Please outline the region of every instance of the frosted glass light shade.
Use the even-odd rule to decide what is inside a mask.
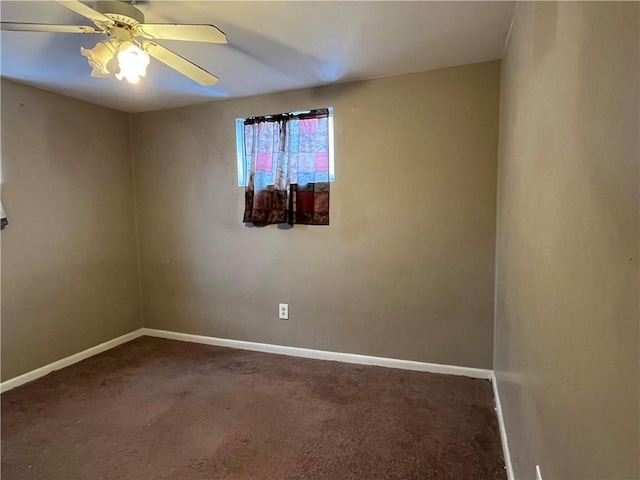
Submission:
[[[100,42],[92,49],[86,49],[81,47],[81,54],[87,58],[89,63],[92,68],[91,76],[96,77],[107,77],[112,76],[116,73],[117,65],[116,53],[119,49],[121,42],[118,40],[113,39]]]
[[[122,42],[119,48],[117,55],[119,70],[120,71],[115,73],[116,78],[121,79],[126,78],[129,83],[137,83],[140,77],[144,77],[146,74],[146,69],[150,61],[150,57],[147,53],[131,42]]]

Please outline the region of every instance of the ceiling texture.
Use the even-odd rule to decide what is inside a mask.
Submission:
[[[152,58],[145,78],[135,85],[112,78],[90,78],[91,68],[79,48],[93,48],[97,42],[108,38],[102,35],[2,31],[0,38],[0,74],[6,78],[122,111],[138,112],[183,106],[217,100],[418,72],[451,66],[501,59],[516,2],[454,1],[364,1],[329,2],[325,1],[261,1],[257,2],[177,1],[150,0],[136,2],[136,7],[143,11],[147,23],[175,23],[214,24],[227,35],[228,45],[170,41],[157,42],[216,75],[221,80],[214,86],[205,88]],[[92,26],[91,21],[52,1],[17,1],[1,0],[0,6],[1,21],[86,25]]]

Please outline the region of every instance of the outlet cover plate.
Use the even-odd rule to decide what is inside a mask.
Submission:
[[[279,306],[279,319],[285,319],[285,320],[289,318],[288,308],[289,308],[288,304],[280,303]]]

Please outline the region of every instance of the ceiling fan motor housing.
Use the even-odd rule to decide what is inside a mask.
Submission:
[[[110,18],[116,22],[123,25],[134,26],[145,21],[144,14],[138,9],[129,3],[122,1],[105,0],[95,1],[94,9]]]

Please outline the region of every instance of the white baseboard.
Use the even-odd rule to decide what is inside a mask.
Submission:
[[[14,388],[42,377],[56,370],[66,367],[103,352],[142,336],[142,328],[85,350],[78,353],[62,359],[8,380],[0,383],[0,392],[5,392]]]
[[[430,363],[346,353],[310,349],[297,347],[285,346],[196,335],[146,328],[142,328],[142,335],[189,342],[240,349],[308,358],[335,361],[347,363],[377,366],[452,375],[465,376],[490,380],[493,376],[493,370]]]
[[[498,418],[501,441],[503,449],[503,454],[505,462],[505,467],[507,475],[507,480],[515,480],[508,444],[506,429],[503,416],[497,382],[494,372],[493,374],[492,372],[491,381],[493,389],[496,412]]]

